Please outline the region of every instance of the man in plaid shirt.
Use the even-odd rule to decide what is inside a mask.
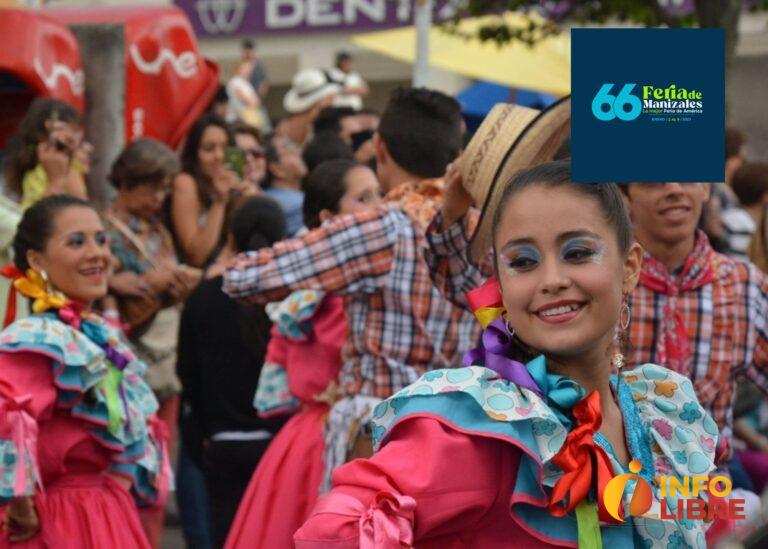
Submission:
[[[460,365],[462,357],[479,337],[479,326],[470,313],[449,303],[433,285],[422,253],[425,247],[424,230],[442,202],[442,176],[447,165],[459,152],[462,136],[460,108],[455,100],[441,93],[424,89],[400,89],[395,91],[382,117],[376,139],[378,174],[385,193],[385,205],[363,212],[333,218],[304,236],[281,242],[272,247],[239,255],[224,277],[224,290],[233,298],[246,303],[262,303],[282,299],[294,290],[313,289],[345,295],[349,327],[340,382],[344,393],[386,398],[414,381],[427,370]]]
[[[768,279],[754,264],[740,262],[715,252],[697,225],[704,204],[709,196],[711,185],[702,183],[638,183],[623,186],[638,241],[645,250],[640,283],[631,296],[630,349],[627,367],[653,362],[691,377],[700,403],[712,414],[727,445],[720,455],[722,464],[730,455],[731,448],[735,378],[742,375],[768,393]],[[471,199],[463,189],[458,175],[449,179],[444,206],[430,225],[427,235],[430,246],[427,256],[435,282],[452,301],[463,304],[465,292],[478,286],[492,273],[492,263],[485,260],[477,267],[468,261],[467,251],[477,218],[475,210],[468,210]]]

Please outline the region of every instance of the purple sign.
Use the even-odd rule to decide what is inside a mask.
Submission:
[[[317,32],[385,29],[412,24],[414,0],[175,0],[175,4],[187,14],[198,36],[209,37]],[[438,20],[445,20],[453,14],[449,0],[436,0],[434,18]]]

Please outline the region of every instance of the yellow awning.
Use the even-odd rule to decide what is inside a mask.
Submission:
[[[482,43],[476,38],[469,39],[447,33],[435,25],[430,32],[430,66],[461,74],[475,79],[491,81],[517,88],[521,88],[544,92],[560,96],[570,93],[570,37],[567,32],[541,40],[531,47],[517,41],[500,47],[493,43]],[[402,61],[411,63],[415,62],[416,34],[414,26],[355,35],[352,40],[359,46]],[[526,16],[508,11],[502,16],[493,16],[478,18],[469,18],[460,22],[459,29],[462,33],[473,34],[483,23],[504,17],[506,24],[516,26],[527,25]]]

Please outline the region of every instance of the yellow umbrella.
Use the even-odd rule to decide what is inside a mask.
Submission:
[[[570,93],[570,38],[568,32],[541,40],[531,47],[523,43],[515,42],[500,47],[493,43],[482,43],[476,38],[467,39],[462,36],[450,34],[435,26],[430,31],[430,50],[429,61],[431,66],[458,73],[475,79],[491,81],[517,88],[521,88],[544,92],[560,96]],[[390,30],[354,35],[353,42],[362,47],[399,60],[411,63],[415,61],[416,32],[414,27],[405,27]],[[501,16],[509,26],[528,26],[528,17],[514,12],[508,12],[500,16],[470,18],[461,21],[458,27],[460,34],[475,35],[478,28],[488,22],[497,22]]]

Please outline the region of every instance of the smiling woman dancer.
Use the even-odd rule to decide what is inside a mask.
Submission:
[[[377,452],[371,459],[354,461],[336,470],[333,491],[316,506],[313,517],[296,533],[297,547],[471,547],[475,548],[575,546],[646,547],[653,545],[705,547],[704,522],[629,516],[629,500],[619,511],[623,523],[612,517],[619,507],[602,501],[606,484],[614,475],[636,471],[651,486],[653,475],[707,475],[713,468],[717,427],[698,404],[690,380],[653,363],[611,377],[612,368],[624,365],[616,335],[626,329],[630,318],[627,297],[639,279],[642,248],[633,242],[630,224],[618,187],[613,184],[573,184],[569,162],[551,162],[521,172],[506,185],[497,202],[485,206],[490,217],[496,276],[469,297],[484,327],[483,346],[466,356],[467,368],[435,370],[381,404],[374,412],[373,430]],[[651,514],[660,512],[659,493],[653,487]]]
[[[34,314],[7,327],[0,335],[0,497],[3,530],[0,545],[24,548],[53,547],[67,548],[149,547],[131,492],[141,503],[162,505],[168,488],[169,468],[161,438],[162,426],[154,416],[158,404],[143,378],[144,367],[115,330],[89,308],[91,303],[105,296],[111,255],[104,227],[93,206],[77,198],[59,195],[42,199],[26,211],[19,224],[14,241],[15,265],[6,265],[1,273],[14,279],[14,288],[31,299]]]

